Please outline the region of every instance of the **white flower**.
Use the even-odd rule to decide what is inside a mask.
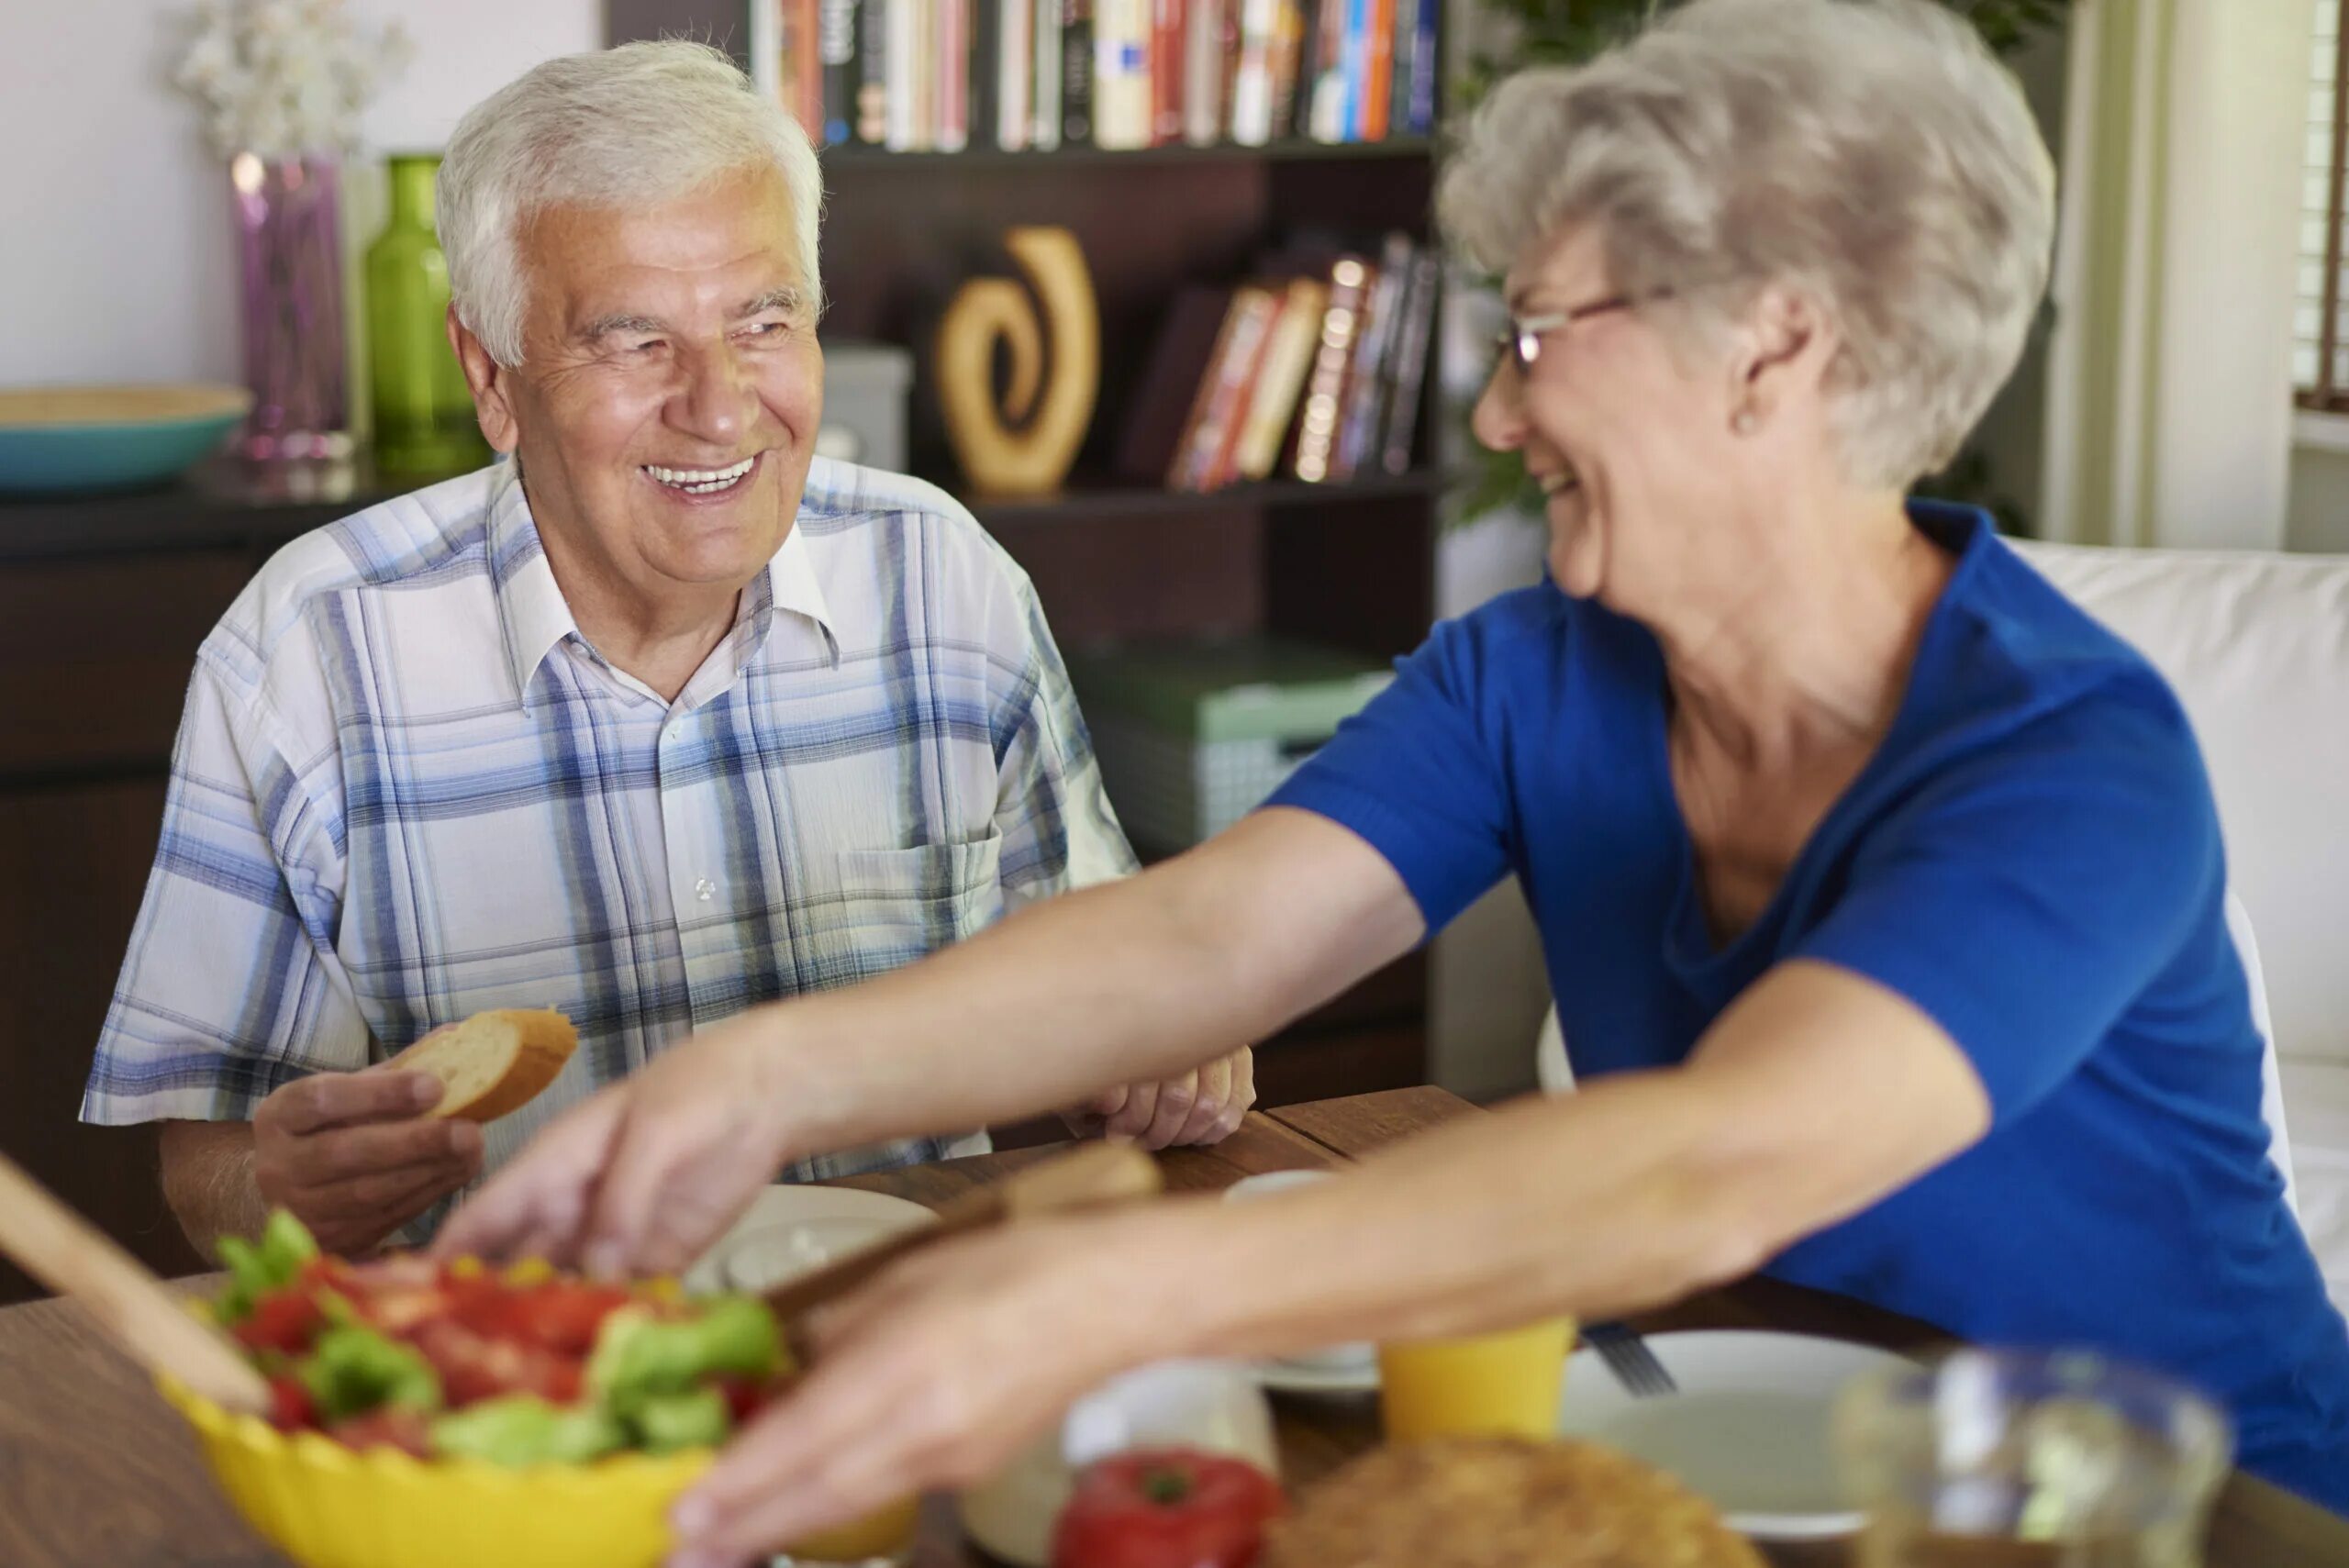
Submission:
[[[199,0],[186,17],[188,43],[173,80],[206,108],[209,139],[223,157],[248,150],[268,159],[355,150],[359,116],[383,84],[405,66],[412,51],[406,35],[395,22],[369,36],[360,33],[341,0]]]

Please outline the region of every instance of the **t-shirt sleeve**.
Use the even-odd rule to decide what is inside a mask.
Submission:
[[[1881,823],[1857,858],[1844,895],[1793,955],[1830,962],[1887,985],[1933,1018],[1974,1062],[2000,1124],[2023,1114],[2075,1071],[2169,963],[2223,891],[2225,874],[2216,812],[2199,751],[2183,716],[2162,692],[2081,700],[2073,710],[2041,719],[2011,744],[1936,776],[1908,806]]]
[[[1297,771],[1265,804],[1306,809],[1351,829],[1392,864],[1418,905],[1431,937],[1498,881],[1510,866],[1513,819],[1500,741],[1500,695],[1493,683],[1490,636],[1471,618],[1441,624],[1425,645],[1397,664],[1397,678]]]

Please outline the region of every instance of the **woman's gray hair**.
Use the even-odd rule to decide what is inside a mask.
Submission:
[[[1498,272],[1521,261],[1528,244],[1591,223],[1602,240],[1613,287],[1628,294],[1677,291],[1694,325],[1718,329],[1772,283],[1798,288],[1832,317],[1842,343],[1828,380],[1843,467],[1854,483],[1899,488],[1947,463],[2018,361],[2048,275],[2054,224],[2054,169],[2017,83],[1965,21],[1926,0],[1693,0],[1622,47],[1578,67],[1529,69],[1502,83],[1472,117],[1440,189],[1440,218],[1452,241],[1477,265]]]
[[[616,207],[671,201],[725,175],[753,168],[774,168],[785,181],[803,284],[813,306],[821,303],[818,249],[823,180],[807,131],[770,95],[761,93],[722,52],[700,43],[665,39],[551,59],[470,109],[452,136],[437,179],[436,218],[458,317],[502,366],[520,365],[528,284],[518,251],[519,230],[538,212],[556,206]]]

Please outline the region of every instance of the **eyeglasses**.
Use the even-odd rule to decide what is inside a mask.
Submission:
[[[1497,360],[1506,359],[1521,377],[1525,375],[1541,357],[1544,336],[1561,331],[1585,319],[1625,309],[1672,294],[1670,289],[1657,289],[1642,295],[1616,295],[1563,311],[1521,317],[1512,315],[1508,319],[1508,329],[1495,338]]]

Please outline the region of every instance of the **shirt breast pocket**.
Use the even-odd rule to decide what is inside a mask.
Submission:
[[[896,969],[974,935],[996,920],[1004,910],[999,877],[1001,836],[994,833],[985,839],[903,849],[841,851],[832,856],[829,883],[814,896],[807,910],[807,933],[818,962],[817,983],[825,987],[853,983]]]

